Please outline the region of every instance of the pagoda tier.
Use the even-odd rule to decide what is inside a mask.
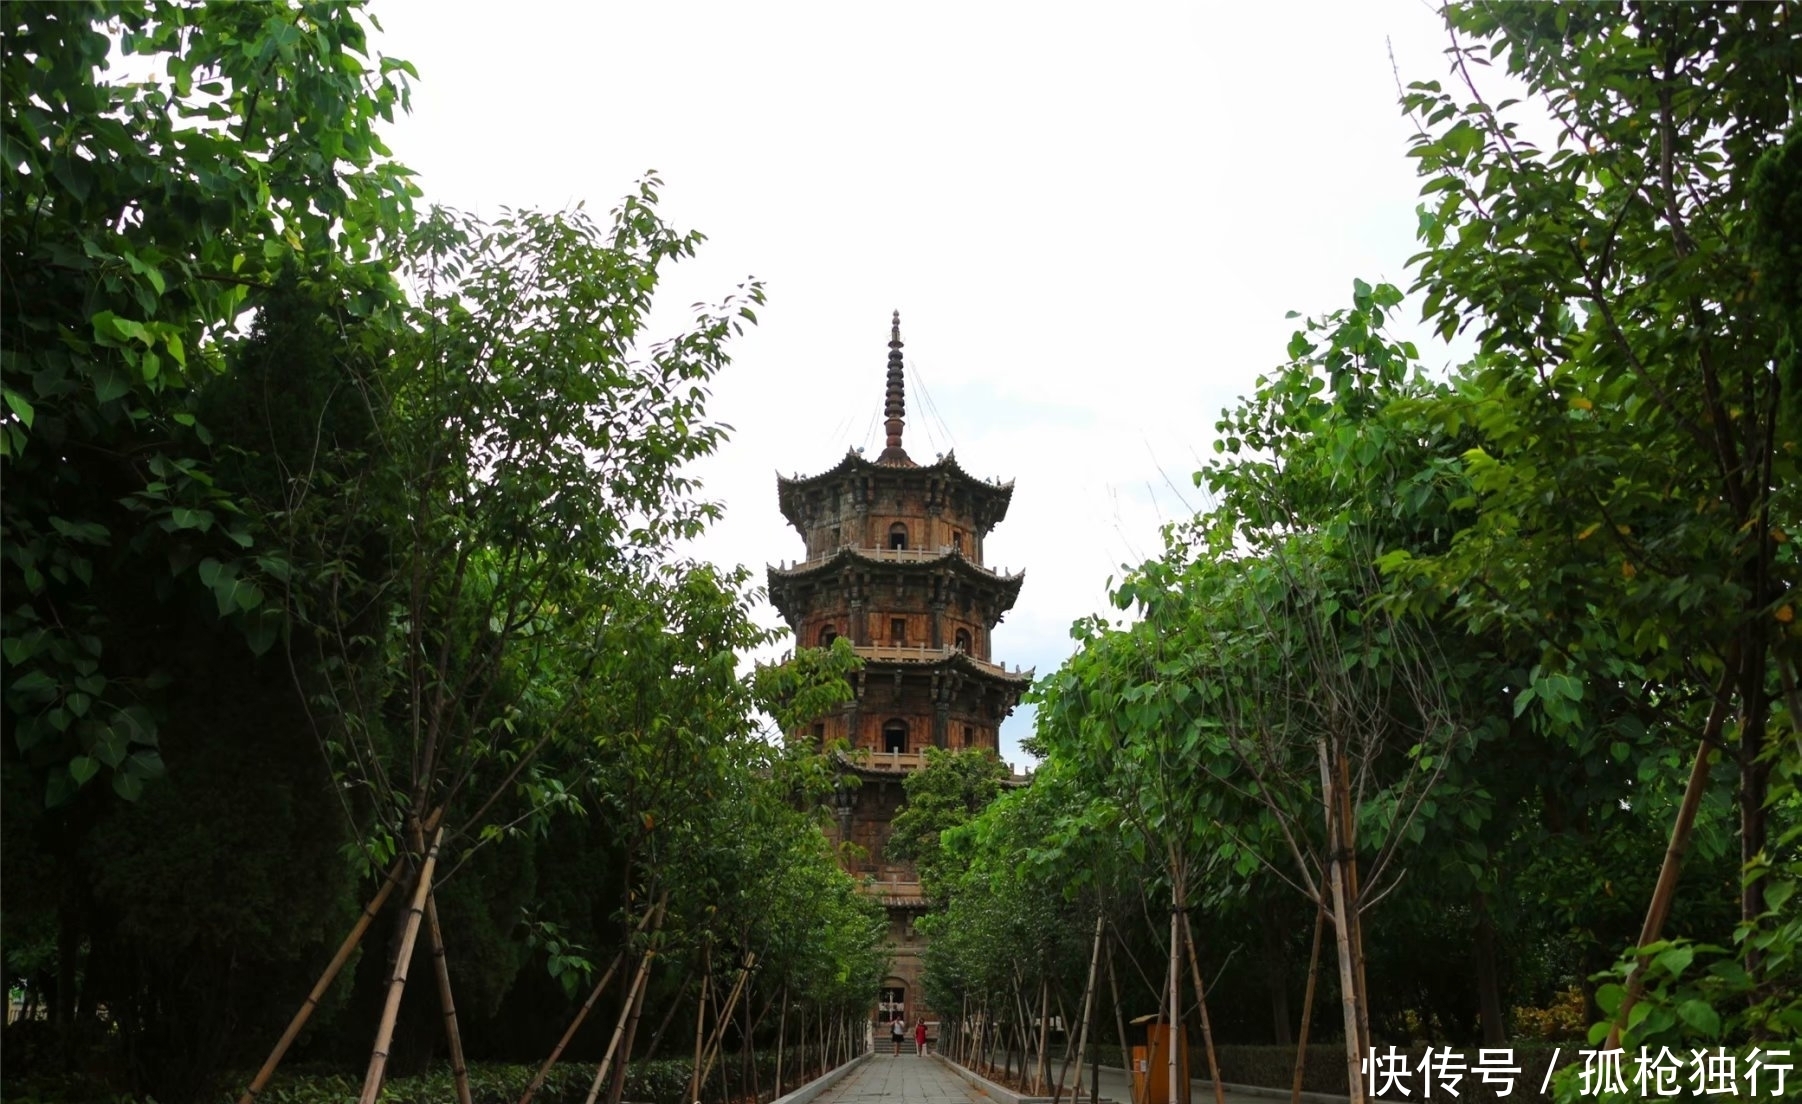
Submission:
[[[1003,575],[977,565],[954,550],[935,553],[843,547],[824,557],[792,566],[768,568],[769,597],[804,646],[824,646],[841,634],[861,646],[955,648],[983,660],[990,658],[990,633],[1014,603],[1025,578],[1023,574]]]
[[[854,698],[836,714],[815,720],[814,735],[827,741],[843,739],[848,747],[886,755],[918,755],[928,747],[997,749],[1000,723],[1010,713],[1033,678],[1031,671],[1013,671],[973,658],[954,649],[896,649],[875,647],[854,649],[866,662],[853,678]]]
[[[853,450],[829,471],[810,477],[777,477],[781,513],[804,538],[809,559],[841,547],[892,548],[898,536],[906,548],[959,550],[980,564],[984,537],[1006,515],[1014,484],[982,480],[965,472],[950,451],[930,466],[867,460]]]

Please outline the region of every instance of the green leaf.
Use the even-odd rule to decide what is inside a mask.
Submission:
[[[28,430],[32,427],[35,416],[35,408],[24,396],[10,388],[0,388],[0,396],[3,396],[6,405]]]
[[[141,796],[143,789],[143,780],[135,774],[123,771],[115,771],[112,777],[112,785],[115,792],[119,797],[127,801],[135,802]]]
[[[1710,1005],[1699,999],[1689,999],[1680,1003],[1676,1009],[1678,1017],[1685,1023],[1703,1035],[1711,1039],[1719,1037],[1721,1026],[1720,1016]]]

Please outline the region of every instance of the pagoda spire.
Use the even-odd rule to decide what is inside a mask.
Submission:
[[[893,315],[887,367],[885,406],[886,447],[879,457],[879,462],[911,462],[902,445],[905,414],[903,356],[899,325],[898,309]]]

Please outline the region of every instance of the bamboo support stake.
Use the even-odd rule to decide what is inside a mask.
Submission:
[[[1081,1024],[1076,1044],[1073,1100],[1080,1097],[1084,1053],[1087,1043],[1099,967],[1105,924],[1105,914],[1098,911],[1088,976],[1085,988]],[[1057,1104],[1061,1096],[1063,1081],[1061,1077],[1052,1104]]]
[[[389,981],[385,1004],[358,1104],[374,1104],[382,1084],[389,1050],[407,978],[408,968],[420,929],[443,834],[441,826],[433,833],[432,842],[418,873],[400,946]]]
[[[1034,1095],[1041,1095],[1047,1072],[1049,1020],[1049,994],[1048,979],[1042,979],[1039,1017],[1040,1035],[1037,1060],[1034,1068],[1032,1084]]]
[[[757,957],[748,952],[723,1009],[717,1012],[715,1030],[707,1048],[706,1066],[701,1078],[703,1082],[723,1049],[724,1036]]]
[[[1125,1020],[1118,987],[1112,951],[1112,942],[1108,945],[1107,969],[1121,1055],[1120,1059],[1127,1076],[1129,1094],[1133,1098],[1129,1104],[1139,1104],[1137,1091],[1134,1087],[1132,1077],[1132,1060]]]
[[[1196,989],[1205,1051],[1207,1056],[1216,1104],[1225,1104],[1223,1087],[1211,1030],[1211,1025],[1191,922],[1185,912],[1183,916],[1183,925],[1193,983]]]
[[[642,956],[640,966],[635,976],[606,1051],[583,1104],[594,1104],[617,1053],[631,1008],[645,982],[655,956],[655,951],[648,947]]]
[[[356,948],[398,884],[406,866],[406,856],[400,856],[393,864],[375,895],[364,907],[361,914],[248,1087],[239,1099],[238,1104],[253,1104],[259,1093],[266,1087],[283,1058]]]
[[[1344,877],[1344,856],[1342,835],[1325,737],[1316,740],[1316,748],[1321,778],[1329,857],[1327,875],[1331,895],[1347,1056],[1348,1104],[1365,1104],[1365,1091],[1357,1040],[1360,1033],[1355,965],[1350,944],[1350,909],[1355,908],[1355,902],[1349,902]]]
[[[619,1104],[624,1092],[626,1077],[632,1057],[636,1034],[641,1020],[642,1010],[649,987],[648,983],[640,987],[636,997],[630,1004],[630,1012],[619,1058],[608,1088],[607,1104]]]
[[[609,965],[599,982],[595,985],[550,1055],[541,1066],[516,1104],[529,1104],[548,1076],[548,1071],[558,1060],[586,1019],[602,994],[614,978],[625,958],[626,950],[621,950]],[[634,935],[642,933],[651,922],[653,917],[659,915],[667,899],[667,893],[641,918],[633,930]]]
[[[1187,1094],[1181,1091],[1188,1086],[1179,1083],[1179,1062],[1178,1032],[1183,1030],[1180,996],[1180,973],[1179,966],[1180,946],[1179,923],[1181,914],[1173,904],[1170,917],[1166,996],[1168,1005],[1166,1044],[1168,1104],[1183,1104]]]
[[[1714,702],[1709,713],[1654,891],[1637,945],[1643,947],[1658,940],[1669,912],[1697,813],[1707,786],[1710,765],[1726,718],[1733,666],[1729,663],[1716,690]],[[1622,1029],[1643,988],[1643,972],[1636,963],[1627,978],[1626,990],[1605,1043],[1605,1049],[1619,1049]]]
[[[781,990],[778,1034],[774,1080],[773,1096],[779,1098],[782,1094],[784,1055],[784,1048],[786,1033],[786,1023],[788,1008],[788,988],[786,982]]]
[[[609,986],[623,961],[625,952],[618,952],[600,980],[594,987],[550,1055],[540,1067],[516,1104],[529,1104],[548,1076],[548,1072],[568,1046],[605,989]]]
[[[426,920],[443,1015],[447,1043],[458,1104],[472,1104],[468,1073],[459,1031],[443,937],[435,901],[435,893],[428,893],[426,904]]]
[[[267,1085],[286,1053],[349,958],[364,937],[369,927],[400,881],[407,865],[407,856],[398,856],[377,892],[367,905],[276,1044],[248,1088],[240,1098],[238,1104],[253,1104],[256,1097]],[[421,832],[435,830],[443,812],[441,808],[431,812],[421,826]]]
[[[687,1099],[697,1104],[700,1087],[700,1076],[709,988],[711,979],[710,958],[710,944],[704,948],[702,982],[697,1004],[697,1017],[691,1078]]]
[[[1300,1104],[1313,1001],[1315,993],[1322,937],[1326,916],[1325,904],[1317,903],[1317,911],[1300,1023],[1299,1027],[1296,1059],[1291,1094],[1291,1104]]]

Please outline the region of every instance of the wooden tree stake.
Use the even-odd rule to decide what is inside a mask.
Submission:
[[[400,856],[393,864],[375,895],[364,907],[361,914],[250,1084],[237,1104],[253,1104],[259,1093],[266,1087],[286,1053],[357,946],[397,885],[406,867],[406,856]]]
[[[641,989],[645,983],[655,955],[654,949],[647,947],[627,996],[607,1049],[583,1104],[594,1104],[613,1062],[620,1045],[628,1017]]]
[[[358,1104],[375,1104],[384,1078],[385,1067],[406,982],[408,969],[422,922],[444,830],[440,827],[433,835],[432,842],[418,873],[400,946],[389,982],[383,1014],[379,1024],[365,1079]]]
[[[1084,1053],[1087,1042],[1099,968],[1105,924],[1105,913],[1098,911],[1088,976],[1085,988],[1081,1024],[1076,1044],[1073,1100],[1080,1098]],[[1064,1082],[1061,1075],[1053,1099],[1053,1104],[1058,1104]]]
[[[437,983],[441,1001],[447,1043],[458,1104],[472,1104],[469,1081],[454,1003],[444,943],[435,902],[435,893],[429,893],[426,902],[426,918]]]
[[[1297,1053],[1292,1085],[1291,1104],[1300,1104],[1300,1100],[1311,1019],[1326,910],[1324,905],[1317,903],[1317,911],[1300,1023],[1298,1031]]]
[[[623,963],[626,951],[622,949],[609,965],[599,982],[595,985],[549,1056],[539,1069],[516,1104],[529,1104],[546,1080],[549,1070],[561,1056]],[[667,899],[667,892],[652,909],[646,912],[633,929],[633,935],[640,934],[662,910]]]
[[[1661,936],[1663,924],[1668,916],[1698,810],[1707,786],[1710,765],[1724,725],[1728,707],[1733,665],[1729,662],[1716,689],[1714,701],[1706,721],[1693,765],[1637,945],[1643,947],[1657,941]],[[1637,963],[1628,975],[1626,990],[1605,1043],[1607,1049],[1619,1048],[1622,1029],[1643,988],[1643,973]]]

